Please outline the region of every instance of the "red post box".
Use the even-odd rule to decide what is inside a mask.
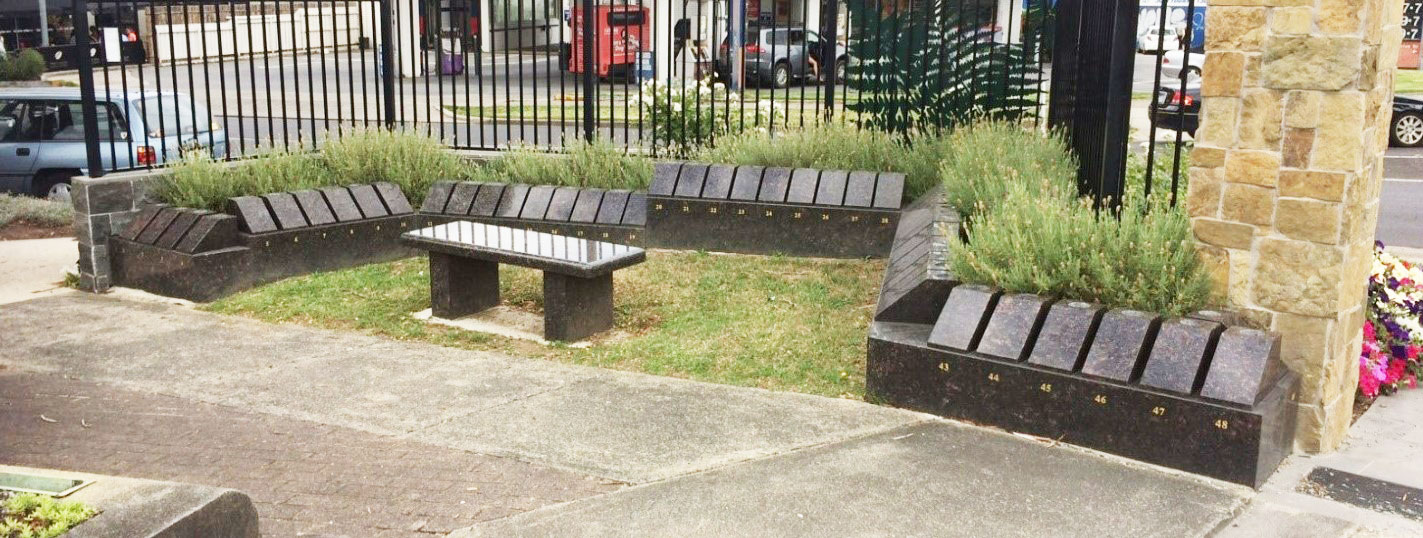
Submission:
[[[628,76],[636,67],[639,53],[653,50],[651,35],[651,13],[649,7],[633,5],[597,5],[594,12],[594,71],[600,77],[606,77],[615,72]],[[571,73],[583,73],[585,64],[584,55],[584,19],[581,6],[575,6],[572,10],[570,23],[572,31],[571,60],[568,68]]]

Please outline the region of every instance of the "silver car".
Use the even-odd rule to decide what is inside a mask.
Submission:
[[[80,91],[76,88],[2,88],[0,92],[0,190],[64,200],[68,198],[71,177],[89,174]],[[170,92],[107,92],[99,88],[97,113],[100,157],[106,171],[161,165],[178,159],[187,151],[209,151],[215,158],[227,152],[226,132],[213,121],[206,108],[194,103],[187,95]]]
[[[836,82],[844,80],[848,59],[847,48],[837,42],[834,62],[827,62],[820,58],[822,43],[821,38],[814,31],[792,26],[788,27],[751,27],[747,29],[745,41],[743,46],[746,77],[748,81],[759,81],[766,85],[782,89],[794,81],[813,82],[824,77],[832,68]],[[729,49],[729,40],[724,39],[715,63],[720,76],[729,81],[731,57]],[[818,62],[818,74],[809,60],[813,55]]]

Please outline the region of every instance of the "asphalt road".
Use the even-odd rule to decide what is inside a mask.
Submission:
[[[1386,245],[1419,248],[1423,248],[1423,148],[1391,148],[1386,154],[1384,164],[1385,179],[1381,194],[1377,238]]]

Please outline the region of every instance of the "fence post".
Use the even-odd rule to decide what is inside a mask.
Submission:
[[[1049,127],[1066,132],[1069,143],[1079,160],[1079,189],[1099,201],[1109,199],[1115,206],[1123,195],[1129,124],[1135,29],[1139,9],[1137,0],[1058,0],[1058,25],[1054,49],[1049,112]]]
[[[835,95],[835,86],[840,81],[836,81],[838,15],[839,0],[821,0],[819,33],[821,37],[821,71],[825,78],[824,111],[824,118],[827,122],[832,119]]]
[[[393,25],[391,0],[380,0],[379,5],[381,24],[381,43],[379,48],[382,74],[381,78],[384,104],[384,121],[387,129],[394,129],[396,122],[395,83],[395,69],[393,39]]]
[[[88,177],[102,177],[105,172],[101,157],[93,69],[93,60],[90,54],[90,26],[88,18],[88,0],[74,0],[73,5],[74,34],[75,44],[72,53],[76,58],[80,82],[81,102],[88,172]]]
[[[583,127],[585,141],[593,142],[596,127],[597,99],[597,74],[595,70],[596,39],[597,33],[596,16],[595,11],[597,3],[593,0],[582,0],[582,42],[584,98],[583,105]]]

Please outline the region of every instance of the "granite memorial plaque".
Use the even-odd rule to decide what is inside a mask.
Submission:
[[[1048,299],[1034,294],[1004,294],[998,300],[976,349],[980,353],[1014,361],[1022,360],[1027,353],[1049,304]]]
[[[503,190],[501,200],[495,213],[495,216],[503,218],[519,218],[521,213],[530,188],[528,185],[520,184],[514,184],[510,185],[506,185]]]
[[[791,171],[790,182],[785,202],[796,204],[810,204],[815,202],[818,180],[819,182],[820,171],[814,169],[798,168]]]
[[[232,247],[238,244],[237,237],[238,228],[237,218],[230,215],[210,213],[201,216],[188,232],[176,246],[176,250],[190,254],[205,252]]]
[[[1200,392],[1201,396],[1248,406],[1254,405],[1276,381],[1282,373],[1282,363],[1279,357],[1279,336],[1257,330],[1241,327],[1232,327],[1225,330],[1219,337],[1210,369]]]
[[[162,209],[169,207],[167,204],[151,204],[144,207],[140,212],[119,235],[125,239],[132,240],[136,240],[143,231],[146,226],[159,214]]]
[[[1082,369],[1083,373],[1123,382],[1131,381],[1139,374],[1141,363],[1149,350],[1159,320],[1157,316],[1139,311],[1119,309],[1109,311],[1102,317]]]
[[[338,222],[349,222],[361,220],[363,216],[349,190],[343,187],[324,187],[319,189],[331,209]],[[444,202],[441,202],[441,210]]]
[[[572,211],[569,220],[576,223],[591,223],[595,222],[600,205],[605,192],[604,190],[593,188],[583,188],[578,191],[576,200]]]
[[[1094,330],[1104,311],[1100,306],[1091,303],[1072,301],[1062,301],[1053,305],[1049,310],[1029,357],[1029,363],[1070,372],[1077,369],[1086,355]]]
[[[351,185],[348,189],[363,215],[366,219],[388,216],[389,212],[372,185]]]
[[[315,190],[299,190],[292,193],[306,218],[311,225],[323,225],[335,223],[336,219],[322,194]]]
[[[731,167],[724,165],[714,165],[707,174],[701,188],[700,197],[710,199],[726,199],[730,194],[734,178],[732,174],[722,173],[722,169],[731,169]],[[693,194],[692,198],[699,195]]]
[[[981,337],[989,316],[1000,293],[992,288],[979,285],[959,285],[952,289],[935,323],[928,339],[928,344],[932,347],[965,351],[973,350]]]
[[[838,206],[843,205],[849,172],[841,170],[823,170],[820,175],[814,203],[818,205],[829,206]]]
[[[729,181],[733,167],[722,165],[708,166],[687,164],[683,166],[677,180],[676,188],[673,193],[674,196],[695,198],[700,196],[704,183],[709,176],[727,176],[720,180]]]
[[[616,225],[622,223],[624,213],[628,203],[630,192],[625,190],[610,190],[605,193],[601,205],[598,210],[596,221],[599,224]]]
[[[165,207],[153,218],[138,237],[137,242],[150,245],[154,244],[176,218],[179,214],[180,210],[176,208]]]
[[[899,209],[903,204],[903,195],[905,175],[897,173],[880,173],[876,183],[873,207],[887,209]]]
[[[632,192],[628,198],[627,207],[621,224],[631,226],[644,226],[646,222],[647,204],[647,195],[641,192]]]
[[[580,191],[574,187],[563,186],[556,189],[550,202],[548,210],[544,217],[545,220],[561,222],[568,221],[572,213]]]
[[[228,199],[226,212],[238,217],[241,230],[250,234],[256,234],[277,231],[277,226],[266,204],[261,197],[254,196],[241,196]]]
[[[542,220],[546,214],[555,191],[555,187],[544,185],[538,185],[530,188],[528,195],[521,212],[519,218],[527,220]]]
[[[210,213],[206,211],[198,212],[196,211],[187,210],[180,211],[174,220],[154,244],[156,247],[167,249],[174,249],[179,242],[189,231],[201,216]]]
[[[747,165],[737,166],[733,187],[729,195],[732,200],[752,201],[756,199],[761,188],[762,178],[765,168],[761,166]]]
[[[501,196],[507,186],[496,183],[485,183],[481,185],[467,215],[487,217],[494,216],[500,202]]]
[[[1213,341],[1222,327],[1217,322],[1188,318],[1174,318],[1162,322],[1158,331],[1140,381],[1144,385],[1183,394],[1192,394],[1198,379],[1203,379],[1202,375]]]
[[[766,202],[779,203],[785,201],[790,181],[791,169],[784,167],[769,167],[764,170],[758,200]]]
[[[659,162],[654,165],[654,175],[648,190],[649,194],[659,196],[671,196],[674,192],[677,185],[679,175],[686,166],[694,166],[679,163]],[[704,167],[707,165],[694,165]]]
[[[447,204],[441,213],[452,215],[466,215],[470,214],[470,210],[480,188],[481,184],[474,182],[461,182],[456,184]]]
[[[442,213],[454,188],[455,181],[443,180],[432,184],[420,210],[425,213]]]
[[[309,224],[292,194],[283,192],[264,195],[263,198],[267,203],[280,229],[287,230],[307,227]]]
[[[849,173],[844,199],[844,206],[868,207],[872,205],[875,192],[876,174],[872,172],[862,171],[853,171]]]
[[[413,209],[405,195],[398,185],[388,182],[376,182],[373,185],[382,200],[392,215],[400,215],[413,213]]]

